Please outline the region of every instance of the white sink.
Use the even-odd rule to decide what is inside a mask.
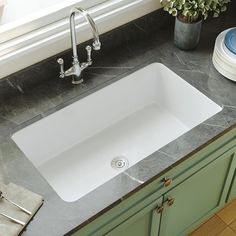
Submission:
[[[75,201],[123,171],[126,167],[118,169],[112,167],[111,163],[114,158],[127,158],[130,167],[141,160],[220,111],[221,107],[216,104],[162,64],[154,63],[94,93],[15,133],[12,138],[30,160],[63,200],[70,202]]]

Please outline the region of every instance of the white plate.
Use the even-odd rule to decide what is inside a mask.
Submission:
[[[214,56],[215,58],[224,70],[228,71],[229,72],[234,75],[236,75],[236,62],[235,65],[233,65],[229,63],[227,62],[229,61],[223,60],[222,59],[218,53],[216,49],[214,52]]]
[[[231,29],[228,29],[220,33],[216,39],[215,47],[218,52],[218,53],[222,58],[223,59],[227,60],[230,64],[231,62],[233,66],[236,66],[236,55],[229,51],[224,44],[224,40],[226,33]]]
[[[215,51],[212,58],[212,60],[213,64],[218,72],[224,76],[225,77],[235,82],[236,82],[236,74],[233,74],[225,70],[217,60],[217,58],[215,54]]]

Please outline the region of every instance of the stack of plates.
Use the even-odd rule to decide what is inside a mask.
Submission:
[[[212,61],[217,71],[227,78],[233,81],[236,81],[236,27],[234,28],[228,29],[219,34],[216,40],[215,45]]]

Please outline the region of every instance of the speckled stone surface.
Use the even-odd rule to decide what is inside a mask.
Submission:
[[[226,79],[215,70],[211,61],[215,38],[224,29],[235,26],[236,18],[235,11],[236,5],[234,1],[227,12],[217,19],[210,19],[204,23],[199,46],[193,51],[182,51],[173,46],[173,18],[160,11],[138,20],[102,36],[103,50],[94,56],[94,65],[86,70],[84,77],[85,83],[79,86],[72,86],[70,79],[61,80],[57,79],[59,70],[56,61],[57,56],[8,77],[0,82],[0,181],[5,183],[12,182],[20,185],[43,196],[45,201],[43,206],[28,226],[22,236],[59,236],[63,235],[92,217],[115,202],[119,202],[126,195],[145,182],[156,176],[194,150],[228,128],[236,123],[236,83]],[[87,195],[75,202],[71,203],[63,202],[11,139],[11,134],[33,122],[38,120],[104,87],[142,67],[153,62],[161,62],[171,69],[207,96],[223,107],[222,111],[151,155]],[[66,63],[70,62],[71,52],[63,52]],[[80,55],[84,58],[84,54]]]

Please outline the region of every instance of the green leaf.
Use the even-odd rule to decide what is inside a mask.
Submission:
[[[210,12],[213,17],[217,17],[219,16],[221,12],[223,12],[227,10],[227,4],[232,0],[160,0],[161,5],[163,6],[164,10],[175,16],[178,14],[181,14],[185,16],[189,21],[193,21],[197,18],[201,16],[205,20],[208,16]]]

